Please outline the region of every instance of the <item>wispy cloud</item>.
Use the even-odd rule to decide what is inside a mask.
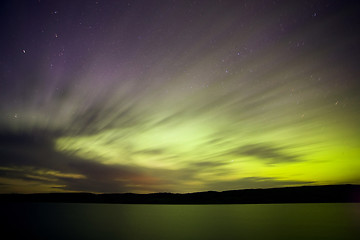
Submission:
[[[265,162],[269,164],[274,164],[294,162],[301,161],[301,156],[286,153],[283,151],[290,150],[285,147],[272,146],[271,144],[258,143],[256,144],[251,144],[242,146],[234,150],[230,151],[230,154],[234,154],[242,156],[249,156]]]

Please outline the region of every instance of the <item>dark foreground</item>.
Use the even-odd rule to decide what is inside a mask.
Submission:
[[[326,186],[309,186],[263,189],[257,189],[235,190],[219,192],[209,191],[211,192],[202,192],[182,194],[164,193],[142,194],[123,193],[121,194],[103,194],[81,193],[57,193],[35,194],[4,194],[0,195],[0,202],[53,202],[76,203],[110,203],[133,204],[257,204],[280,203],[343,203],[360,202],[360,185],[330,185]]]
[[[232,204],[200,205],[173,205],[151,204],[97,204],[75,203],[1,203],[0,207],[1,215],[5,220],[1,226],[3,239],[56,240],[173,240],[294,240],[358,240],[360,233],[360,203],[316,203],[294,204]]]

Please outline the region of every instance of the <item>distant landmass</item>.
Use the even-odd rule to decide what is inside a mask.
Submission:
[[[218,192],[214,191],[200,192],[180,194],[178,193],[157,193],[145,194],[123,193],[106,193],[102,194],[84,193],[48,193],[26,194],[0,194],[0,202],[53,202],[76,203],[102,203],[125,204],[259,204],[282,203],[341,203],[360,202],[360,185],[328,185],[324,186],[312,186],[290,187],[262,189],[254,189],[234,190]]]

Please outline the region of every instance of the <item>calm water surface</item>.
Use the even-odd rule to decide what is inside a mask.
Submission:
[[[283,204],[237,205],[138,205],[104,204],[29,203],[25,204],[3,204],[0,209],[5,223],[1,225],[3,229],[2,233],[7,232],[11,234],[11,239],[119,239],[123,240],[134,239],[138,240],[145,239],[160,239],[175,240],[179,239],[196,240],[205,239],[209,240],[232,239],[304,239],[308,240],[337,239],[341,240],[352,239],[359,239],[360,233],[360,204]]]

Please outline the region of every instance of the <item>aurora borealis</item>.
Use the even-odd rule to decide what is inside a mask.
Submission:
[[[360,184],[360,87],[359,80],[360,46],[360,4],[355,1],[102,1],[1,1],[0,89],[0,193],[22,193],[68,191],[109,192],[183,192],[305,185],[341,184],[347,183]]]

